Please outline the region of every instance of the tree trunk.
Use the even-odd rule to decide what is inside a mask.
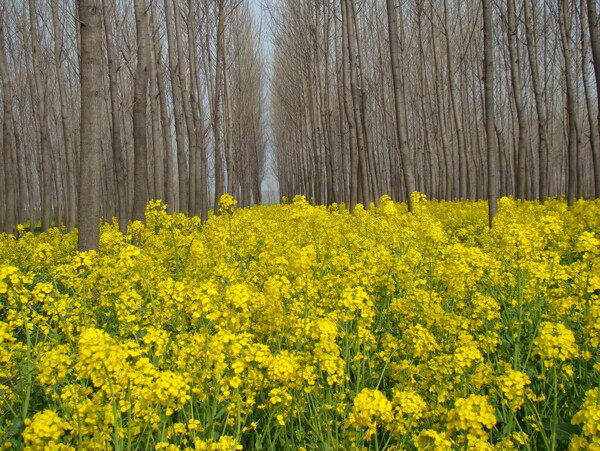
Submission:
[[[42,171],[41,199],[42,209],[42,231],[46,231],[51,227],[52,213],[52,180],[51,157],[52,151],[51,147],[49,122],[50,118],[50,112],[46,95],[46,91],[44,73],[42,69],[41,52],[40,43],[38,33],[38,20],[36,8],[34,0],[29,0],[29,10],[31,42],[33,57],[33,62],[35,89],[37,97],[37,104],[35,108],[35,112],[38,126],[39,140],[42,163],[41,167]]]
[[[225,41],[225,21],[224,0],[218,0],[218,11],[216,61],[215,82],[213,113],[214,160],[215,181],[214,200],[214,210],[218,213],[218,203],[225,190],[222,145],[222,112],[223,78],[223,68],[225,56],[224,39]]]
[[[567,201],[570,206],[574,204],[577,196],[577,169],[578,141],[577,137],[579,124],[578,123],[576,105],[575,78],[573,71],[572,62],[571,35],[570,37],[571,25],[571,20],[568,0],[561,0],[560,4],[559,19],[560,32],[563,51],[565,74],[568,124],[568,134],[567,139],[568,143],[567,154],[568,167],[567,182]]]
[[[591,49],[592,49],[592,59],[596,82],[596,94],[600,93],[600,43],[599,20],[596,5],[596,0],[587,0],[587,6],[589,29]],[[600,125],[600,107],[597,100],[597,119]]]
[[[208,201],[207,185],[208,181],[207,166],[206,147],[204,131],[205,126],[204,121],[202,98],[202,92],[199,86],[199,72],[197,52],[197,45],[193,28],[192,30],[193,22],[194,0],[188,0],[188,40],[190,59],[190,74],[192,95],[191,96],[191,105],[194,127],[196,146],[196,153],[193,171],[190,163],[190,177],[195,177],[196,194],[195,195],[196,203],[189,206],[195,212],[199,212],[203,219],[207,219]]]
[[[104,28],[106,41],[106,51],[108,67],[108,77],[110,100],[111,143],[115,181],[117,212],[120,231],[125,234],[130,216],[128,205],[127,190],[127,178],[126,173],[125,150],[122,141],[119,94],[118,75],[119,66],[117,62],[117,50],[115,44],[115,36],[112,22],[109,16],[109,1],[111,9],[115,7],[111,0],[102,0]]]
[[[51,0],[53,28],[54,33],[55,67],[57,75],[57,80],[59,92],[60,108],[60,112],[63,140],[64,145],[62,151],[66,165],[66,193],[62,194],[66,196],[66,222],[67,230],[71,230],[75,227],[77,203],[76,182],[77,184],[76,170],[74,162],[74,148],[70,123],[69,108],[67,104],[67,92],[62,65],[63,53],[62,48],[63,46],[59,23],[58,0]]]
[[[488,162],[488,207],[489,227],[492,228],[493,220],[497,213],[498,185],[498,157],[494,143],[495,138],[494,113],[494,94],[493,37],[492,4],[487,0],[482,0],[483,12],[484,57],[484,82],[485,116],[486,142]]]
[[[172,0],[164,0],[168,47],[169,68],[171,81],[171,86],[173,106],[175,121],[175,131],[177,150],[177,162],[179,185],[179,190],[178,203],[175,209],[183,213],[188,213],[188,209],[189,191],[187,154],[185,148],[185,121],[183,109],[183,104],[182,91],[180,83],[181,78],[179,74],[181,68],[177,55],[177,42],[175,37],[173,12],[171,8]]]
[[[17,220],[16,208],[17,206],[17,181],[16,176],[17,172],[16,159],[16,150],[14,144],[13,121],[13,89],[9,76],[5,49],[3,8],[0,8],[0,76],[2,84],[3,106],[3,125],[2,146],[4,169],[4,212],[2,230],[6,233],[14,233]]]
[[[134,156],[134,175],[133,220],[143,221],[145,208],[149,200],[148,183],[148,157],[147,134],[147,103],[148,93],[150,48],[149,43],[148,20],[148,8],[147,0],[134,0],[137,41],[138,45],[137,52],[137,62],[134,79],[133,122]]]
[[[537,56],[537,37],[535,33],[534,16],[530,8],[530,0],[525,0],[524,3],[526,34],[527,49],[529,58],[533,90],[537,116],[538,145],[539,167],[539,184],[538,188],[540,201],[545,202],[548,195],[548,153],[549,155],[548,143],[546,104],[544,100],[542,83],[539,72]]]
[[[517,157],[516,180],[516,197],[522,200],[525,198],[526,176],[526,167],[527,143],[529,139],[524,105],[522,91],[521,71],[519,53],[516,40],[517,28],[517,19],[515,11],[515,0],[507,0],[508,18],[508,37],[510,60],[510,68],[512,85],[518,123],[518,138]]]
[[[151,182],[152,188],[150,195],[151,199],[165,201],[165,148],[163,142],[163,134],[165,133],[160,115],[160,91],[158,87],[158,64],[155,53],[153,49],[149,51],[150,59],[150,70],[149,74],[150,80],[149,91],[152,131],[152,153],[153,167],[151,171],[153,178]],[[150,37],[155,31],[150,29]],[[151,7],[151,17],[153,14]]]
[[[407,199],[408,211],[412,213],[412,202],[411,195],[415,188],[415,181],[413,167],[408,147],[408,134],[405,115],[404,117],[404,106],[403,86],[401,80],[399,54],[399,46],[397,16],[397,5],[395,0],[386,0],[389,40],[390,54],[394,92],[394,104],[396,116],[396,132],[398,141],[401,160],[404,173],[404,183]]]
[[[444,0],[444,12],[445,34],[448,86],[452,108],[453,116],[456,128],[456,133],[458,148],[458,175],[458,192],[458,197],[464,200],[467,196],[467,173],[466,154],[463,124],[460,113],[456,91],[455,72],[456,72],[452,48],[451,23],[450,25],[448,10],[448,0]],[[453,176],[451,173],[449,176]]]
[[[351,73],[349,51],[348,16],[347,5],[346,0],[341,0],[342,20],[342,63],[343,85],[343,100],[344,110],[348,128],[348,138],[350,154],[350,168],[349,201],[352,210],[358,201],[358,169],[359,159],[357,145],[357,133],[352,102],[351,81]]]
[[[153,34],[153,42],[156,66],[156,71],[158,96],[162,129],[162,142],[164,147],[165,159],[165,185],[164,189],[168,212],[172,213],[176,210],[176,206],[178,197],[178,185],[175,176],[175,162],[177,157],[174,153],[172,136],[171,131],[171,119],[168,111],[166,95],[165,78],[165,74],[162,61],[161,44],[158,38],[158,34]],[[154,1],[151,5],[151,17],[153,30],[157,28],[156,15],[154,8]]]
[[[79,229],[78,246],[79,251],[98,250],[99,246],[99,217],[100,219],[102,149],[101,140],[102,128],[100,112],[103,104],[101,79],[103,75],[102,34],[99,0],[79,0],[79,25],[81,36],[81,61],[80,66],[81,88],[81,154],[78,220]]]
[[[596,109],[599,104],[594,105],[590,74],[588,60],[587,61],[589,42],[588,37],[585,31],[586,30],[584,17],[585,5],[585,0],[580,0],[580,7],[581,32],[582,46],[582,57],[581,61],[583,82],[586,104],[588,112],[588,119],[590,130],[590,142],[593,164],[593,180],[594,198],[600,197],[600,150],[598,116]],[[595,10],[595,5],[591,5]]]

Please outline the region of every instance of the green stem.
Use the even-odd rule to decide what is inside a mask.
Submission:
[[[23,322],[27,345],[27,360],[26,367],[27,381],[25,397],[22,408],[22,417],[23,419],[27,418],[31,394],[32,384],[33,371],[32,348],[31,336],[29,330],[27,316],[25,308],[22,308],[21,313],[23,318]]]

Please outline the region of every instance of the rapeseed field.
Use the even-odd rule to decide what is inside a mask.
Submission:
[[[600,201],[580,201],[570,208],[557,198],[544,204],[501,198],[493,229],[488,230],[486,202],[431,202],[415,193],[414,214],[384,195],[378,207],[356,208],[352,215],[344,205],[312,206],[301,196],[280,205],[236,209],[232,196],[221,198],[221,212],[202,223],[198,218],[168,213],[160,201],[148,205],[145,223],[133,222],[124,238],[115,223],[101,224],[101,252],[77,253],[77,232],[63,233],[58,229],[36,236],[20,228],[18,237],[0,235],[0,448],[36,450],[299,450],[600,449]]]

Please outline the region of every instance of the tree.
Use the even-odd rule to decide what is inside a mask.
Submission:
[[[567,152],[568,169],[567,176],[567,200],[569,205],[573,205],[577,197],[577,165],[579,145],[579,125],[577,114],[575,84],[575,77],[572,63],[572,59],[571,15],[569,9],[569,0],[561,0],[559,14],[558,14],[562,47],[563,51],[567,107],[568,121],[568,132],[567,139],[568,143]]]
[[[600,197],[600,146],[599,125],[597,119],[597,115],[593,114],[599,104],[594,105],[592,89],[590,79],[590,74],[587,49],[589,45],[589,40],[586,32],[585,19],[585,0],[580,0],[580,17],[581,29],[580,29],[582,45],[582,57],[581,59],[583,84],[588,116],[588,121],[590,133],[590,146],[592,154],[594,186],[594,198]]]
[[[135,9],[137,41],[138,41],[137,60],[134,83],[133,126],[134,150],[134,181],[133,220],[143,221],[146,204],[149,200],[148,181],[148,157],[147,134],[147,106],[149,78],[150,52],[150,39],[148,29],[148,15],[149,7],[146,0],[135,0],[134,5]]]
[[[119,66],[118,61],[118,50],[116,47],[113,25],[108,12],[113,12],[115,7],[114,0],[102,0],[104,28],[106,43],[106,51],[108,70],[108,78],[109,100],[110,106],[109,115],[111,134],[111,144],[115,182],[115,198],[120,231],[125,234],[127,227],[127,223],[130,218],[130,214],[128,206],[126,163],[125,147],[122,141],[122,129],[120,113],[119,88],[118,77]]]
[[[42,163],[41,169],[42,177],[41,192],[42,196],[42,231],[46,231],[50,227],[52,218],[52,173],[51,156],[52,152],[50,136],[50,111],[47,96],[47,87],[48,79],[44,76],[44,72],[42,68],[42,52],[38,28],[38,21],[36,3],[34,0],[29,0],[30,35],[33,58],[33,77],[37,103],[35,110],[37,124],[39,137],[39,146]],[[33,221],[31,225],[33,229]]]
[[[180,71],[181,67],[178,57],[177,44],[174,27],[174,13],[172,7],[173,0],[164,0],[165,16],[165,20],[167,32],[169,68],[170,72],[171,86],[175,124],[175,133],[177,149],[177,165],[179,194],[178,199],[178,204],[175,208],[184,213],[188,213],[189,189],[189,172],[185,142],[186,127],[183,108],[183,102]]]
[[[523,200],[525,196],[526,168],[525,169],[528,138],[528,131],[522,90],[521,69],[519,51],[517,44],[517,16],[515,10],[515,0],[507,0],[508,29],[507,29],[510,59],[510,72],[512,84],[512,90],[518,123],[518,139],[517,158],[516,181],[516,197]]]
[[[538,38],[535,32],[535,16],[532,11],[530,5],[530,0],[524,0],[525,23],[527,48],[531,77],[534,98],[537,116],[538,157],[539,161],[539,177],[538,184],[539,198],[543,203],[548,195],[548,141],[546,104],[544,100],[543,88],[538,66],[538,51],[537,44]]]
[[[214,153],[214,175],[215,179],[214,198],[214,211],[218,212],[218,203],[221,196],[225,191],[225,179],[222,146],[222,112],[223,82],[225,59],[225,0],[217,0],[217,27],[216,60],[213,100],[213,117],[212,121],[213,125]]]
[[[101,13],[99,0],[79,0],[78,10],[81,45],[80,75],[81,79],[81,121],[80,138],[81,152],[78,221],[79,232],[78,245],[78,251],[99,250],[99,224],[101,200],[101,160],[102,152],[101,135],[102,131],[101,116],[97,113],[102,109],[103,103],[102,78],[105,71],[102,61],[102,32]]]
[[[394,0],[386,0],[388,24],[389,42],[390,56],[392,72],[394,92],[394,104],[396,116],[396,131],[404,175],[404,181],[407,198],[409,212],[412,211],[411,193],[415,190],[415,182],[412,163],[408,147],[408,132],[404,115],[403,96],[403,90],[401,80],[398,41],[397,5]]]
[[[587,0],[587,13],[589,27],[590,41],[592,52],[592,59],[596,81],[596,92],[600,94],[600,43],[599,20],[596,6],[597,2],[596,0]],[[598,114],[597,119],[600,125],[600,108],[598,108]]]
[[[65,76],[62,66],[65,58],[64,51],[64,44],[61,32],[59,20],[58,0],[52,0],[51,2],[54,37],[55,67],[57,78],[62,137],[63,143],[63,148],[60,152],[64,157],[63,162],[66,167],[60,168],[66,171],[66,222],[67,230],[71,230],[75,227],[77,203],[77,177],[75,152],[73,140],[73,125],[70,119],[71,111],[68,101],[68,92],[66,84]]]
[[[484,81],[485,103],[485,119],[486,143],[488,162],[487,180],[488,188],[488,208],[489,226],[491,229],[494,217],[497,213],[498,185],[498,156],[495,150],[494,139],[495,135],[494,114],[494,81],[493,48],[493,33],[492,6],[488,0],[482,0],[483,12],[484,59]]]
[[[11,81],[9,78],[5,48],[4,29],[4,11],[0,8],[0,78],[2,83],[3,105],[3,115],[2,146],[4,170],[4,195],[6,199],[4,210],[4,222],[2,225],[2,230],[7,233],[13,233],[16,225],[17,216],[16,211],[17,184],[16,171],[15,151],[13,129],[13,90]]]

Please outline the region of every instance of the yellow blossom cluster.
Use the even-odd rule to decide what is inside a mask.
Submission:
[[[377,423],[387,424],[393,421],[393,407],[392,402],[388,400],[382,392],[376,389],[371,389],[365,388],[354,398],[352,409],[349,415],[348,421],[351,426],[356,427],[363,427],[368,428],[367,436],[373,435],[376,431]]]
[[[566,361],[576,356],[579,350],[574,333],[561,323],[543,322],[540,327],[539,336],[534,340],[535,350],[534,352],[542,358],[547,366],[552,367],[558,362]]]

